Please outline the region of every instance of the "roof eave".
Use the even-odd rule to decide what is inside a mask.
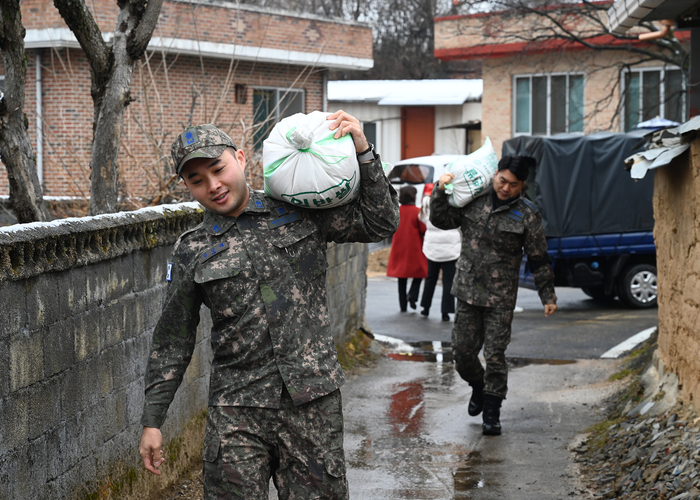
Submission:
[[[226,59],[234,58],[238,60],[265,63],[284,64],[319,67],[342,70],[358,70],[365,71],[371,69],[374,63],[373,59],[351,57],[339,55],[275,49],[264,47],[254,47],[178,38],[152,37],[148,46],[148,50],[175,54]],[[67,28],[48,28],[50,29],[27,30],[25,37],[25,49],[56,48],[82,48],[72,32]],[[107,42],[111,42],[113,33],[103,33],[103,39]]]

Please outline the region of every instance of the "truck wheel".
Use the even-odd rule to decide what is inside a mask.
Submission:
[[[655,266],[644,264],[639,264],[628,268],[622,276],[619,286],[619,298],[625,305],[635,308],[649,308],[657,306],[657,270]]]

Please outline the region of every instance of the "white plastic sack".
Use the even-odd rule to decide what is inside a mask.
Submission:
[[[498,161],[490,139],[487,137],[484,145],[476,151],[459,160],[454,161],[448,166],[447,171],[455,176],[453,182],[445,186],[445,190],[448,195],[448,202],[455,207],[463,207],[479,196],[486,193],[487,189],[491,186],[497,170]]]
[[[315,111],[309,114],[298,113],[282,120],[275,126],[263,144],[264,190],[268,196],[306,208],[329,208],[345,204],[356,198],[359,193],[360,183],[360,173],[354,143],[350,134],[338,139],[333,137],[336,131],[328,129],[332,121],[325,120],[329,113]]]

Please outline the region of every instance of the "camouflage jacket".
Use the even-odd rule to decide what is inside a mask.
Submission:
[[[430,208],[430,221],[437,227],[443,229],[461,228],[463,236],[461,253],[458,259],[451,294],[472,305],[506,309],[513,309],[516,303],[519,271],[524,250],[534,276],[542,304],[557,303],[553,282],[554,275],[547,252],[547,244],[539,213],[534,205],[527,199],[520,197],[508,204],[500,205],[494,211],[492,190],[461,208],[452,207],[448,202],[448,198],[443,190],[434,189],[431,197]]]
[[[213,356],[209,393],[209,405],[278,408],[284,384],[297,406],[329,393],[342,386],[345,377],[338,361],[330,327],[326,293],[327,242],[366,242],[382,240],[395,232],[399,222],[398,198],[385,176],[379,159],[361,166],[361,185],[359,197],[347,205],[325,210],[302,209],[252,190],[248,205],[239,217],[225,217],[205,210],[202,224],[181,236],[175,246],[168,267],[169,282],[162,314],[155,328],[146,375],[145,405],[141,423],[146,426],[160,427],[193,353],[201,303],[210,309],[213,322],[211,337]]]

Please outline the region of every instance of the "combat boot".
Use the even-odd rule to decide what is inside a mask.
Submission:
[[[484,394],[483,392],[485,385],[482,379],[477,381],[469,382],[469,384],[472,388],[472,394],[469,402],[468,409],[468,414],[471,416],[475,416],[479,415],[482,411],[484,407]]]
[[[489,394],[484,394],[483,415],[483,435],[491,435],[493,436],[501,434],[500,413],[502,398]]]

